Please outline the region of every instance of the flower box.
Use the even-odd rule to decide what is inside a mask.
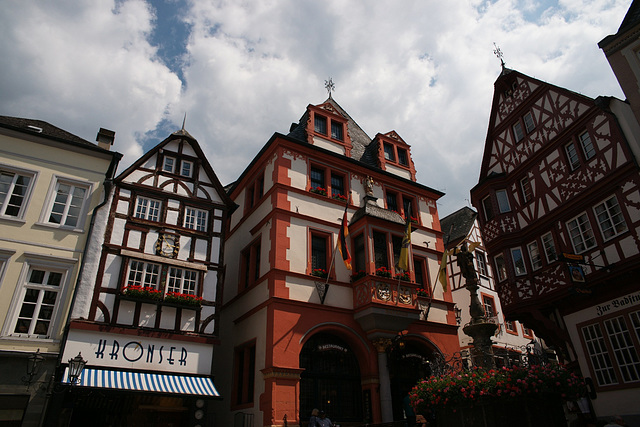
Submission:
[[[405,273],[399,273],[395,275],[395,279],[398,280],[410,282],[411,281],[410,274],[407,272],[403,272]]]
[[[377,269],[376,270],[375,272],[377,276],[389,278],[391,277],[391,270],[390,270],[385,267],[381,267]]]
[[[173,304],[177,305],[186,306],[200,307],[202,302],[202,298],[195,295],[189,294],[185,294],[174,292],[168,292],[164,299],[165,303]]]
[[[327,271],[323,269],[319,268],[312,270],[311,275],[314,276],[322,278],[326,278],[328,275]]]
[[[338,200],[345,202],[348,200],[347,196],[342,194],[336,194],[338,193],[332,195],[332,197],[333,199]]]
[[[426,290],[422,288],[418,288],[420,289],[417,289],[417,296],[422,297],[428,297],[428,294]]]
[[[351,275],[351,282],[355,282],[364,277],[367,275],[365,271],[361,270]]]
[[[135,299],[145,301],[155,302],[159,302],[162,300],[163,296],[162,292],[152,287],[145,287],[137,285],[130,285],[123,288],[122,293],[124,296]]]
[[[327,196],[327,191],[325,188],[319,187],[312,187],[310,190],[310,192],[324,196]]]

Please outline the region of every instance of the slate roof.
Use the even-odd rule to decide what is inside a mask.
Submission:
[[[331,96],[320,105],[330,103],[341,115],[347,118],[347,123],[348,133],[352,143],[351,158],[372,167],[379,168],[377,152],[377,144],[372,142],[372,140],[337,102]],[[309,115],[308,110],[303,114],[298,124],[291,125],[290,132],[287,136],[303,141],[307,141],[306,125],[308,120]]]
[[[0,116],[0,127],[6,128],[25,133],[37,135],[54,139],[93,147],[97,147],[95,143],[90,142],[44,121],[33,119],[4,116]]]
[[[640,24],[640,0],[633,0],[616,34],[608,35],[598,43],[598,46],[603,49],[607,49],[609,44],[614,41],[618,41],[618,37],[619,37],[639,24]],[[622,46],[636,39],[634,38],[621,38]],[[617,50],[621,46],[617,46],[613,51]]]
[[[472,208],[464,207],[457,211],[441,219],[440,223],[443,234],[443,241],[447,244],[453,244],[467,237],[477,217],[477,213]]]

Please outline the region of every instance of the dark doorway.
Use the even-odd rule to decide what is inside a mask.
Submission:
[[[362,422],[362,389],[359,365],[355,356],[348,344],[343,340],[333,335],[325,333],[321,333],[313,336],[304,346],[300,355],[300,368],[305,369],[301,375],[300,396],[300,413],[301,421],[308,422],[312,409],[316,408],[325,411],[330,419],[334,422]]]
[[[388,361],[391,384],[392,404],[393,414],[394,420],[402,420],[404,417],[402,401],[405,395],[422,379],[431,376],[431,370],[428,362],[433,355],[433,351],[415,342],[408,341],[404,341],[395,342],[388,354]]]

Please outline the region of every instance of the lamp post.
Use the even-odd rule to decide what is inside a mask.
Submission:
[[[40,353],[38,348],[37,352],[33,354],[28,357],[27,370],[27,375],[21,379],[27,384],[27,390],[29,390],[30,385],[33,381],[33,377],[37,376],[41,363],[44,361],[44,357]]]
[[[87,361],[83,359],[80,352],[77,356],[73,358],[68,360],[69,368],[69,379],[71,386],[75,385],[81,374],[87,362]]]
[[[459,326],[461,324],[462,318],[461,319],[462,313],[462,309],[458,308],[457,305],[454,307],[454,311],[457,325]]]

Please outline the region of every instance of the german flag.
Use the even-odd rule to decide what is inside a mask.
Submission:
[[[338,239],[338,247],[341,254],[344,262],[347,269],[352,270],[351,261],[351,256],[348,249],[347,244],[346,238],[349,234],[347,216],[347,212],[348,204],[345,209],[339,234]]]

